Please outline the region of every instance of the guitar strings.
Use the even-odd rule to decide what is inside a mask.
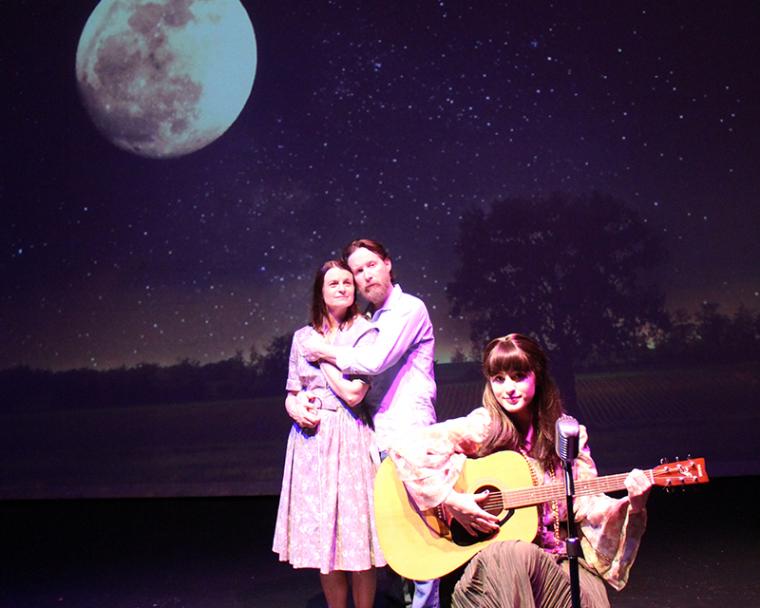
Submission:
[[[485,510],[499,511],[504,509],[517,508],[535,505],[566,497],[566,489],[563,481],[549,484],[505,491],[499,490],[491,492],[484,502],[480,503]],[[624,488],[624,481],[629,473],[621,473],[607,476],[575,481],[575,496],[586,496],[604,492],[616,491]],[[699,481],[699,477],[685,467],[677,467],[670,469],[662,466],[657,468],[644,471],[654,483],[656,479],[664,478],[672,481],[673,474],[677,473],[680,483],[694,483]]]
[[[514,490],[500,491],[492,491],[487,498],[481,505],[485,509],[517,508],[534,505],[566,497],[565,483],[557,482],[555,483]],[[576,496],[584,496],[622,488],[621,484],[628,473],[613,475],[607,477],[576,481]]]

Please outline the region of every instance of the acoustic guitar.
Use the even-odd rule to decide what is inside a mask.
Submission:
[[[480,459],[468,459],[454,488],[459,492],[476,493],[489,489],[490,495],[481,506],[499,518],[500,530],[490,535],[470,536],[456,520],[449,525],[438,517],[435,509],[419,511],[409,497],[390,458],[385,459],[378,470],[374,486],[375,515],[381,547],[391,568],[404,577],[414,580],[426,580],[439,578],[462,565],[490,543],[505,540],[533,541],[538,529],[538,504],[554,500],[563,501],[567,498],[564,480],[544,485],[533,485],[530,467],[520,452],[502,451]],[[709,482],[703,458],[696,458],[660,465],[645,472],[654,485],[666,487],[683,486]],[[575,497],[622,490],[627,473],[574,481]]]

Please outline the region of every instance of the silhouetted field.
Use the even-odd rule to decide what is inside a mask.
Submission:
[[[286,439],[290,423],[283,406],[283,396],[250,400],[23,412],[14,407],[0,414],[0,499],[25,498],[92,498],[274,495],[278,494]],[[651,468],[663,457],[704,456],[711,476],[760,474],[760,462],[755,447],[758,443],[760,363],[728,367],[634,371],[578,375],[577,382],[581,422],[589,427],[592,449],[602,474],[621,472],[634,467]],[[440,384],[438,410],[441,420],[464,414],[480,403],[481,380]]]

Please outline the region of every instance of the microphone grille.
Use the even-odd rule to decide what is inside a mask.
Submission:
[[[568,415],[564,415],[557,419],[555,426],[555,438],[557,455],[564,461],[572,460],[577,456],[578,448],[579,424],[576,419]]]

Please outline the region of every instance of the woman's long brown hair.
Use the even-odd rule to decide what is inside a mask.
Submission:
[[[559,392],[548,371],[548,361],[540,346],[529,336],[513,333],[493,340],[486,346],[483,357],[483,373],[486,379],[486,383],[483,395],[483,406],[490,412],[492,423],[489,435],[480,451],[483,456],[500,449],[518,450],[523,446],[525,438],[521,435],[508,413],[502,408],[492,390],[489,379],[500,374],[511,375],[531,372],[535,374],[535,394],[529,406],[532,411],[532,424],[535,433],[533,443],[529,454],[541,463],[544,468],[554,467],[556,460],[554,448],[555,422],[564,413]]]

